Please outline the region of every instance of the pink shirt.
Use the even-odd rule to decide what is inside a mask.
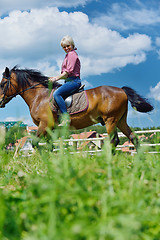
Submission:
[[[73,50],[66,54],[66,55],[62,64],[62,66],[61,73],[66,72],[68,73],[68,77],[73,77],[71,76],[78,77],[80,78],[80,61],[78,57],[78,55],[75,50]]]

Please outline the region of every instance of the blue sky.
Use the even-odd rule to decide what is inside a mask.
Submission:
[[[60,73],[61,64],[65,54],[60,46],[60,40],[65,35],[71,35],[75,41],[82,66],[81,73],[82,82],[86,84],[86,89],[103,85],[110,85],[118,87],[122,87],[126,85],[133,88],[144,97],[148,98],[155,108],[153,112],[149,114],[138,113],[129,106],[128,122],[130,126],[147,127],[160,126],[160,66],[160,2],[156,0],[76,0],[42,0],[1,0],[0,3],[0,70],[2,74],[6,66],[10,68],[18,64],[22,68],[34,68],[39,70],[48,76],[55,76]],[[24,101],[18,96],[6,105],[5,109],[0,109],[0,121],[21,120],[31,125],[33,125],[28,108]]]

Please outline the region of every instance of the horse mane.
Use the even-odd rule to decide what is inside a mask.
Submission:
[[[44,75],[39,71],[34,69],[19,69],[17,65],[13,67],[10,72],[14,72],[16,74],[17,78],[18,85],[22,87],[23,90],[27,85],[31,86],[29,79],[33,82],[40,83],[45,87],[48,88],[48,77]]]

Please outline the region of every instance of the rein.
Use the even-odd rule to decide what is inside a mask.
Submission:
[[[9,87],[10,84],[16,91],[17,91],[16,87],[12,84],[10,80],[10,76],[8,77],[4,77],[4,79],[8,80],[3,84],[7,83],[6,87],[5,88],[3,93],[4,95],[3,97],[0,105],[2,105],[5,100],[11,100],[12,98],[18,96],[16,95],[20,95],[26,91],[27,91],[34,88],[42,83],[38,83],[23,90],[15,93],[15,94],[10,95],[12,96],[6,96],[6,93]]]

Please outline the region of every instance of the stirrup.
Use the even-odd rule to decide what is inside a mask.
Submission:
[[[79,90],[84,90],[85,83],[84,85],[83,83],[83,86],[82,84],[78,90],[81,91]]]

